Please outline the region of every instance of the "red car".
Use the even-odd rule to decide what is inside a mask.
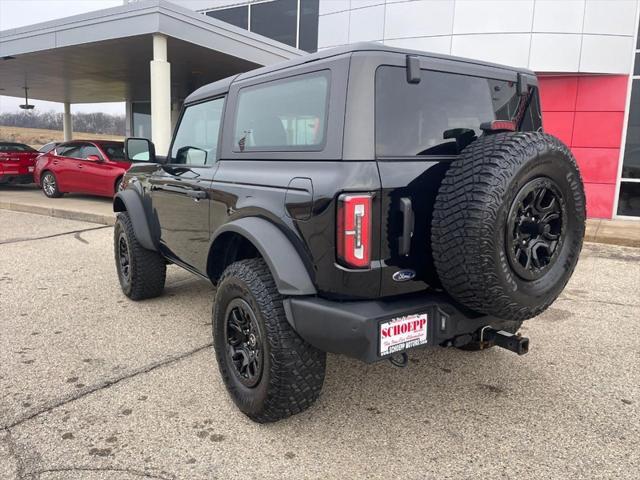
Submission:
[[[111,197],[119,190],[123,175],[132,163],[125,161],[123,142],[111,141],[95,141],[87,140],[62,143],[47,153],[41,155],[37,160],[34,175],[35,182],[40,186],[47,197],[56,198],[70,192],[90,194]]]
[[[0,142],[0,184],[33,183],[33,175],[36,158],[39,154],[39,152],[25,144],[8,142]]]

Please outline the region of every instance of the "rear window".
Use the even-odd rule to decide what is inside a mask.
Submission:
[[[36,150],[29,146],[24,144],[10,143],[0,143],[0,152],[35,152]]]
[[[511,120],[515,118],[520,100],[527,101],[527,97],[518,97],[516,83],[506,81],[456,74],[423,70],[420,83],[407,83],[406,69],[401,67],[383,66],[378,69],[376,75],[376,151],[378,156],[401,157],[421,155],[456,155],[475,138],[481,134],[480,124],[494,120]]]
[[[320,150],[324,147],[327,114],[328,108],[329,72],[317,72],[283,80],[274,81],[241,89],[238,96],[237,110],[234,134],[234,151],[297,151]]]

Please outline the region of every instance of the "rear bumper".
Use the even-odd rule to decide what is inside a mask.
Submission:
[[[22,174],[24,173],[16,174],[7,174],[0,172],[0,184],[28,184],[34,182],[34,178],[32,173]]]
[[[428,317],[427,342],[423,347],[465,343],[472,339],[469,337],[483,327],[489,325],[499,330],[512,326],[515,322],[484,316],[478,316],[458,305],[444,294],[426,292],[399,297],[388,300],[338,302],[315,297],[292,297],[285,300],[285,311],[290,322],[301,337],[316,348],[328,352],[342,354],[370,363],[389,357],[391,355],[380,355],[380,324],[395,318],[409,315],[426,313]]]

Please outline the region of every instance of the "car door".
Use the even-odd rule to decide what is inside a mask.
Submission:
[[[51,162],[51,168],[56,176],[60,190],[66,192],[74,192],[78,191],[78,166],[81,160],[82,142],[70,142],[59,146],[55,150],[55,154]]]
[[[210,235],[209,213],[212,181],[217,165],[220,124],[224,106],[224,96],[185,106],[171,147],[165,163],[159,164],[157,169],[149,178],[153,209],[160,226],[160,247],[167,256],[201,273],[206,273],[206,267]]]
[[[102,195],[111,195],[114,193],[115,179],[113,169],[104,156],[97,147],[97,146],[91,143],[87,143],[82,146],[81,156],[83,161],[78,163],[78,175],[79,191],[86,193],[92,193]]]

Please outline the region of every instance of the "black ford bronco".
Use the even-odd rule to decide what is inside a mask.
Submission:
[[[114,235],[115,258],[121,289],[134,301],[161,295],[168,264],[177,264],[216,285],[212,324],[215,351],[222,378],[237,407],[256,422],[273,422],[306,409],[318,398],[324,380],[326,352],[344,354],[369,363],[386,358],[399,365],[406,363],[406,351],[415,347],[450,346],[474,350],[498,346],[524,354],[529,340],[516,334],[523,321],[541,313],[557,298],[571,276],[581,250],[585,224],[585,199],[580,174],[570,150],[557,139],[543,132],[536,77],[532,72],[459,58],[391,48],[376,44],[355,44],[244,73],[200,88],[186,99],[167,157],[156,156],[151,141],[131,138],[125,142],[129,159],[148,159],[131,167],[113,204],[118,215]]]

